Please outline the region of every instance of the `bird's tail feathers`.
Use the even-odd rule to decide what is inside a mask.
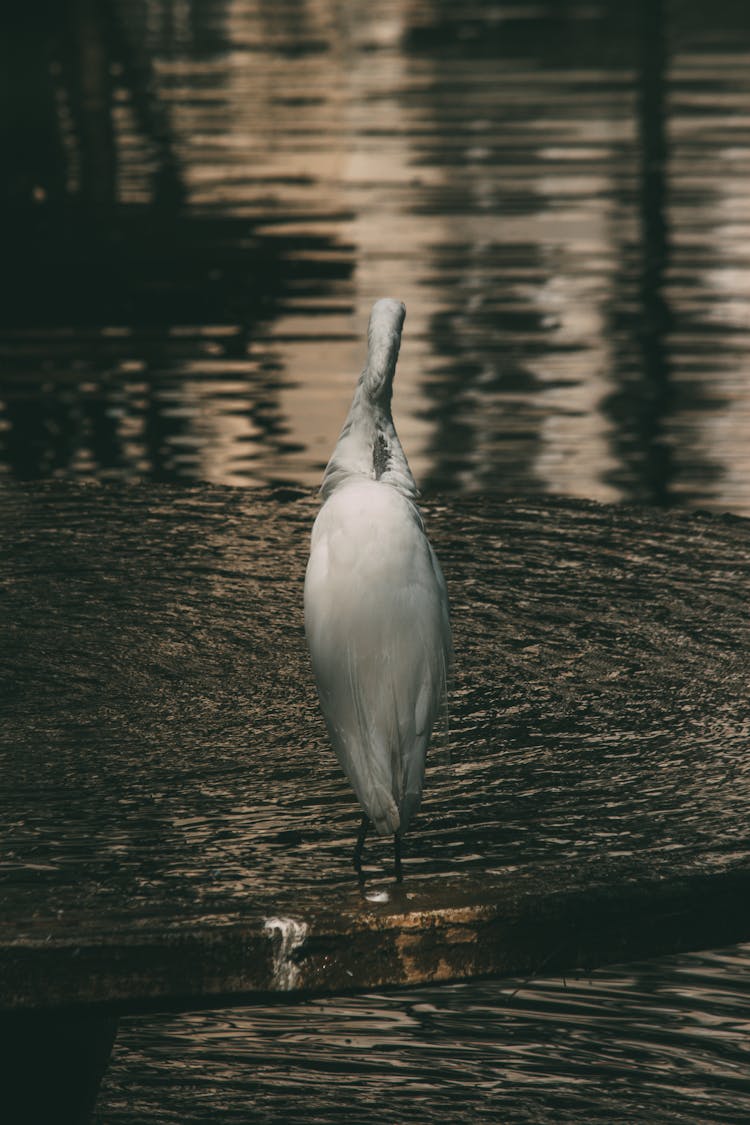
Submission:
[[[384,790],[379,789],[368,794],[369,798],[365,806],[368,814],[371,819],[378,834],[383,836],[397,834],[401,825],[401,820],[397,806],[391,794]]]

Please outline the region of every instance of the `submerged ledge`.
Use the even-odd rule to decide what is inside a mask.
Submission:
[[[729,944],[750,939],[750,869],[645,881],[598,883],[551,891],[526,879],[502,878],[468,886],[439,887],[404,884],[363,893],[366,897],[327,905],[320,902],[270,918],[158,929],[144,928],[87,941],[60,934],[6,941],[0,945],[0,1011],[98,1006],[119,1014],[150,1010],[182,1010],[447,982],[489,976],[510,977],[573,973],[611,964]],[[382,900],[368,901],[368,893]]]
[[[750,520],[545,499],[511,502],[483,496],[424,507],[451,594],[456,650],[449,758],[431,751],[422,813],[407,841],[404,884],[388,882],[382,844],[368,842],[369,880],[359,891],[350,864],[354,798],[335,764],[318,709],[302,632],[301,592],[314,499],[217,488],[88,487],[50,484],[7,487],[2,495],[5,614],[0,676],[12,687],[3,700],[0,805],[4,842],[0,882],[0,1013],[88,1007],[118,1012],[187,1008],[493,976],[562,972],[750,940],[750,868],[748,739]]]

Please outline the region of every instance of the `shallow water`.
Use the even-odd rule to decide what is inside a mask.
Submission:
[[[7,180],[5,253],[11,285],[0,313],[0,467],[7,476],[315,485],[337,433],[362,356],[367,311],[374,297],[393,292],[409,306],[395,402],[400,431],[419,481],[429,491],[499,491],[702,506],[750,513],[750,459],[747,454],[750,297],[750,151],[746,139],[750,91],[750,28],[743,5],[686,3],[503,5],[427,2],[265,4],[256,0],[115,0],[109,8],[80,2],[49,8],[45,42],[19,33],[10,66],[29,120],[5,122],[15,175]]]
[[[275,915],[299,893],[351,890],[350,847],[358,817],[356,802],[333,757],[317,703],[303,635],[301,593],[315,499],[205,486],[74,487],[64,482],[18,487],[0,498],[6,538],[0,546],[5,642],[0,650],[1,892],[14,928],[132,925],[135,917],[195,922],[250,909]],[[439,733],[429,757],[424,809],[407,841],[406,872],[425,880],[548,873],[555,885],[744,869],[750,856],[746,686],[750,632],[745,597],[750,571],[746,520],[613,509],[569,501],[510,503],[484,496],[429,507],[428,524],[451,594],[456,660],[447,739]],[[390,845],[376,839],[365,854],[372,877],[390,877]]]

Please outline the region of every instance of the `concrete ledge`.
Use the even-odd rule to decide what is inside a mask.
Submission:
[[[506,878],[479,885],[440,887],[409,885],[379,888],[334,905],[317,902],[269,918],[182,928],[177,926],[91,940],[57,934],[44,939],[25,938],[0,945],[0,1011],[101,1006],[118,1014],[157,1009],[178,1010],[287,997],[418,985],[493,975],[505,976],[591,969],[607,964],[750,939],[750,871],[742,871],[645,882],[599,883],[550,891],[529,878]]]

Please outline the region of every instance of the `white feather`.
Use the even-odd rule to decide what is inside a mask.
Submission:
[[[370,320],[368,363],[358,383],[346,422],[325,474],[321,491],[325,501],[314,525],[305,584],[305,626],[323,714],[336,755],[367,815],[381,834],[403,832],[420,805],[426,749],[444,690],[452,650],[447,595],[441,569],[426,536],[415,498],[417,489],[391,419],[390,396],[405,310],[400,301],[377,301]]]

